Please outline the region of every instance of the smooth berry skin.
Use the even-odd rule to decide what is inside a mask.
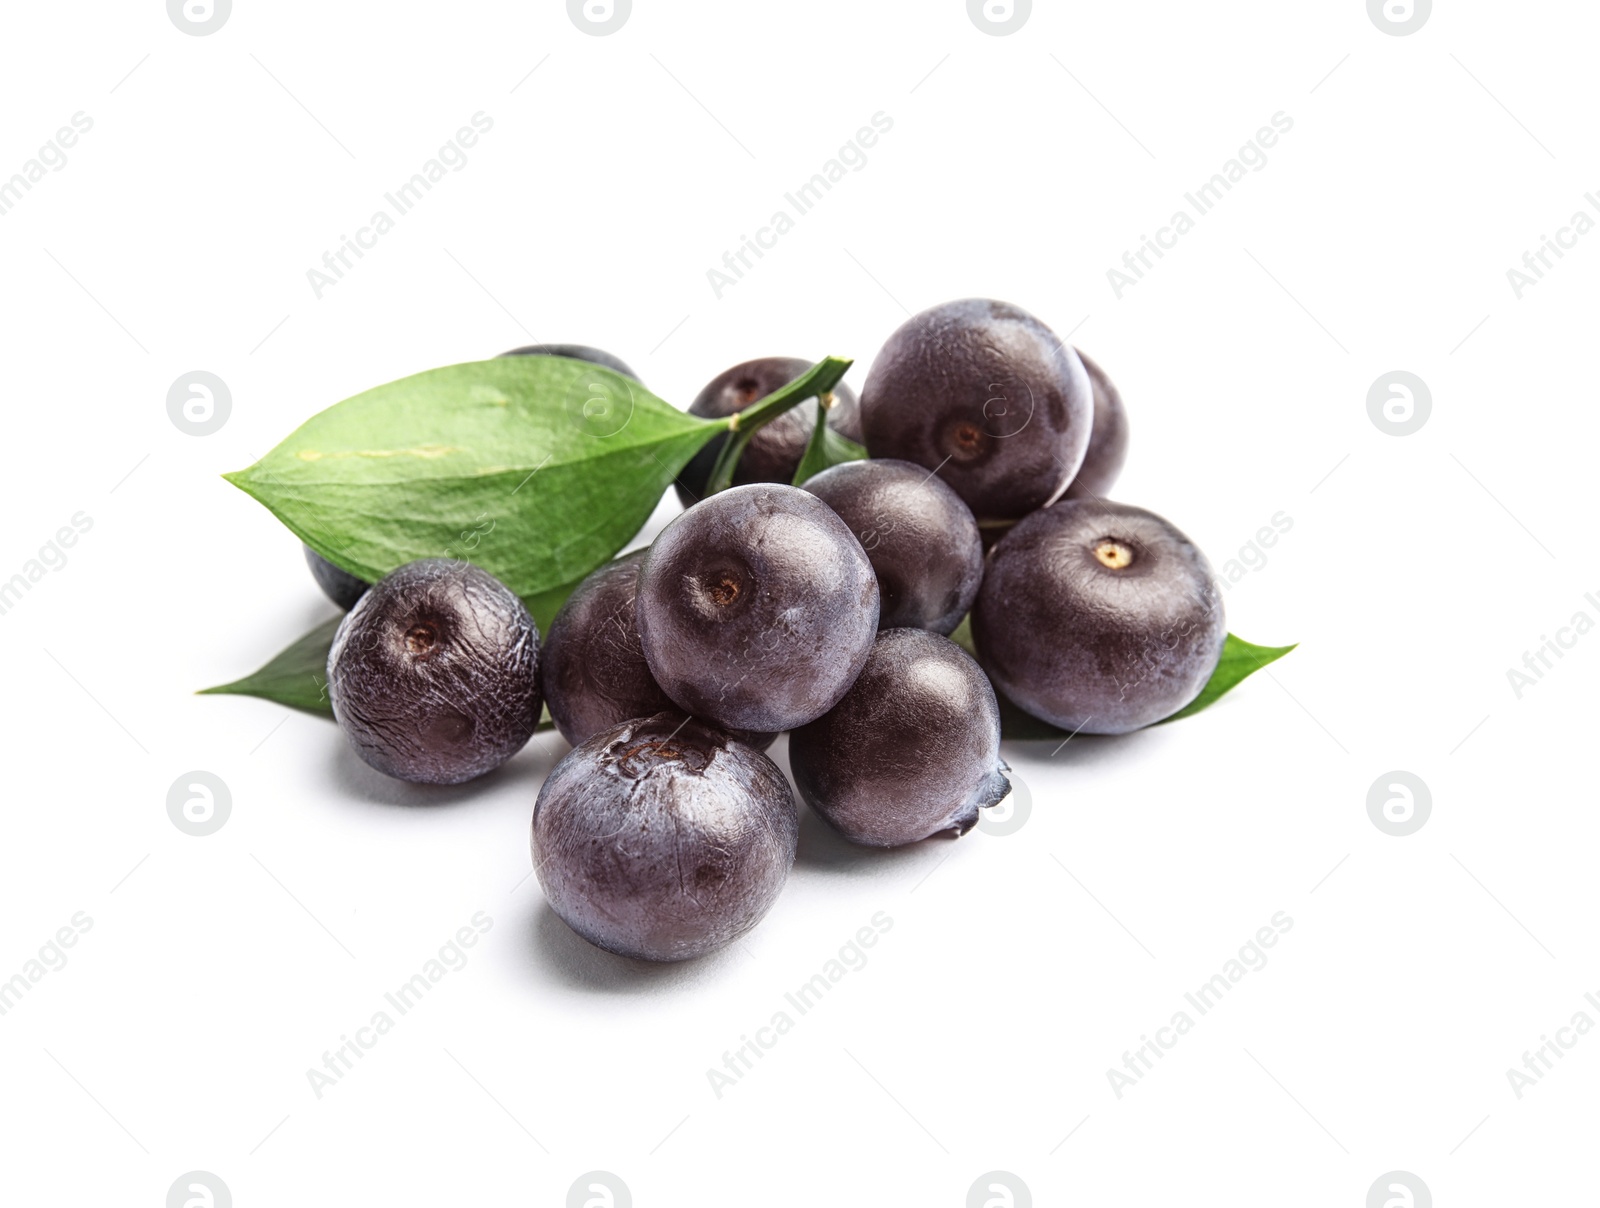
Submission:
[[[1028,713],[1072,733],[1123,734],[1165,719],[1195,700],[1216,668],[1227,633],[1221,593],[1205,555],[1170,522],[1146,510],[1122,504],[1068,500],[1025,518],[991,550],[972,618],[972,631],[978,655],[999,691]]]
[[[1031,314],[1007,303],[968,298],[932,308],[914,316],[892,334],[874,362],[863,387],[860,408],[866,447],[872,457],[908,460],[938,473],[966,502],[981,525],[1010,522],[1057,500],[1081,467],[1094,421],[1092,389],[1088,374],[1074,350]]]
[[[689,960],[725,946],[754,926],[773,905],[793,864],[798,840],[798,809],[782,772],[768,757],[716,730],[672,712],[606,729],[567,754],[550,773],[539,791],[532,824],[532,857],[538,878],[553,911],[584,939],[617,955],[652,961]]]
[[[315,552],[310,546],[303,546],[306,561],[315,581],[327,597],[341,609],[348,612],[369,588],[370,584],[345,571]]]
[[[404,565],[375,584],[340,623],[328,657],[328,690],[336,719],[360,758],[384,774],[416,783],[457,784],[490,772],[520,750],[535,731],[542,708],[538,679],[539,645],[537,628],[520,599],[495,577],[470,564],[443,559],[425,559]]]
[[[732,488],[710,497],[673,520],[650,547],[640,572],[635,616],[644,653],[654,679],[681,710],[726,728],[770,733],[793,729],[827,712],[848,690],[865,661],[878,627],[879,589],[872,567],[856,538],[834,512],[811,493],[789,486],[763,484]]]
[[[973,828],[982,808],[997,804],[1009,794],[1008,768],[1000,758],[1001,724],[995,695],[980,666],[963,650],[947,638],[918,629],[882,630],[855,685],[830,712],[790,734],[790,767],[804,800],[847,840],[867,846],[894,847],[937,836],[956,838]]]
[[[635,606],[639,569],[645,550],[625,554],[588,575],[558,611],[542,646],[540,670],[544,699],[559,732],[573,747],[628,720],[646,718],[677,707],[651,676],[636,629]],[[769,747],[777,735],[737,731],[731,736],[761,751]]]
[[[751,438],[734,469],[733,486],[763,482],[791,484],[815,427],[815,401],[801,402],[758,430]],[[706,418],[726,418],[782,387],[809,370],[814,363],[800,358],[766,357],[740,363],[722,372],[703,387],[688,409],[690,414]],[[706,484],[727,437],[721,435],[708,442],[680,473],[674,487],[685,509],[704,497]],[[857,397],[850,388],[841,384],[833,387],[834,403],[828,414],[829,427],[859,444],[862,438]]]
[[[970,609],[982,580],[983,548],[978,526],[969,508],[950,487],[928,470],[909,462],[872,459],[839,464],[808,479],[803,488],[824,501],[855,534],[874,569],[880,588],[880,629],[914,627],[945,635],[951,633]]]
[[[1084,461],[1065,493],[1065,499],[1105,499],[1118,478],[1128,455],[1129,432],[1127,415],[1120,393],[1101,367],[1079,349],[1078,354],[1091,381],[1093,398],[1093,425]]]
[[[575,344],[535,344],[517,348],[501,354],[500,357],[523,356],[555,356],[578,360],[601,366],[638,381],[639,377],[626,363],[614,355],[602,350],[588,346]]]

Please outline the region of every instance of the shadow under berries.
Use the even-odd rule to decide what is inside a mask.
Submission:
[[[469,782],[455,785],[419,784],[391,778],[353,756],[348,743],[336,729],[322,727],[331,734],[328,758],[329,778],[342,798],[370,805],[438,809],[488,801],[490,795],[510,790],[520,798],[532,795],[563,752],[565,745],[556,735],[536,735],[527,747],[501,766]]]
[[[795,864],[795,869],[827,875],[852,875],[861,868],[870,868],[882,872],[913,868],[926,861],[929,868],[950,851],[950,837],[939,836],[891,848],[867,847],[847,840],[812,809],[801,803],[799,836]]]
[[[531,971],[538,975],[554,974],[563,985],[579,991],[610,994],[644,994],[679,989],[689,989],[706,983],[751,960],[741,941],[694,959],[669,962],[654,962],[617,955],[590,943],[570,928],[541,896],[537,898],[524,923]]]

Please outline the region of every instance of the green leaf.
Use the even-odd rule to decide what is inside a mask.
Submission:
[[[814,475],[843,462],[867,459],[867,449],[835,431],[826,422],[828,411],[818,399],[815,425],[792,484],[798,487]]]
[[[1297,644],[1280,647],[1258,646],[1228,633],[1217,667],[1201,692],[1188,706],[1155,724],[1165,724],[1191,715],[1205,709],[1253,673],[1295,649]],[[1070,733],[1027,713],[996,689],[996,696],[1000,708],[1003,738],[1025,740],[1064,738]],[[949,636],[976,658],[976,649],[972,638],[969,614]]]
[[[255,673],[233,682],[202,690],[197,694],[226,694],[252,696],[269,700],[332,720],[334,716],[326,689],[326,666],[331,645],[342,617],[335,617],[318,626],[283,650]],[[546,704],[536,732],[553,729],[554,724]]]
[[[255,696],[332,719],[333,713],[326,691],[326,668],[329,650],[342,617],[334,617],[321,624],[283,650],[257,671],[236,681],[202,690],[201,694],[227,694]]]
[[[593,364],[559,357],[504,357],[424,372],[359,394],[312,417],[252,467],[224,476],[266,506],[305,543],[343,569],[369,582],[418,557],[462,557],[494,574],[533,605],[548,593],[572,586],[622,548],[639,531],[676,475],[700,448],[730,427],[726,420],[703,420],[678,411],[629,378]]]
[[[1162,724],[1192,715],[1208,707],[1249,676],[1292,651],[1298,644],[1279,647],[1260,646],[1244,641],[1229,633],[1217,667],[1198,697],[1186,707],[1157,724]]]

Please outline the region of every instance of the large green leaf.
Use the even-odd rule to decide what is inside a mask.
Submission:
[[[419,557],[457,557],[484,567],[529,601],[579,581],[636,535],[677,473],[702,446],[729,427],[726,420],[704,420],[680,412],[644,389],[637,381],[593,364],[555,356],[500,358],[428,371],[361,393],[314,416],[251,467],[225,476],[270,509],[303,541],[344,570],[370,582]]]

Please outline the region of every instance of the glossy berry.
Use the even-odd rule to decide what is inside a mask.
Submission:
[[[1090,436],[1093,417],[1092,387],[1078,355],[1039,320],[1015,306],[984,299],[969,299],[940,305],[913,317],[894,332],[875,360],[862,389],[860,420],[871,457],[909,460],[936,472],[962,497],[982,525],[1014,520],[1057,499],[1080,468]]]
[[[1027,712],[1068,731],[1118,735],[1157,722],[1180,710],[1198,695],[1217,665],[1227,632],[1221,595],[1205,555],[1168,521],[1143,509],[1115,503],[1063,501],[1024,519],[991,551],[971,624],[978,653],[999,690]]]
[[[815,425],[815,400],[803,401],[759,429],[751,438],[734,470],[734,486],[763,482],[791,484]],[[689,406],[689,413],[706,418],[726,418],[779,389],[809,369],[813,362],[791,357],[766,357],[737,364],[712,379]],[[687,509],[705,496],[706,483],[727,438],[719,435],[703,448],[680,474],[675,486],[680,500]],[[859,443],[861,439],[858,404],[854,391],[841,384],[832,390],[835,400],[827,421],[833,430]]]
[[[310,546],[303,546],[306,561],[314,579],[327,597],[341,609],[349,611],[368,589],[370,584],[345,571],[315,552]]]
[[[452,784],[469,780],[499,766],[521,749],[535,730],[542,709],[538,683],[539,641],[535,624],[517,596],[490,574],[468,563],[429,558],[404,565],[372,586],[340,624],[328,657],[328,687],[336,719],[361,759],[389,776],[421,783]]]
[[[559,610],[545,638],[541,656],[541,680],[545,702],[561,735],[574,746],[625,721],[648,717],[677,708],[652,677],[644,656],[635,621],[635,602],[639,569],[645,550],[624,555],[587,576]],[[735,731],[732,736],[760,750],[770,746],[777,735]]]
[[[696,957],[726,945],[755,925],[773,904],[793,863],[798,839],[797,807],[782,772],[768,757],[716,730],[672,712],[606,729],[567,754],[550,773],[539,792],[532,825],[532,856],[537,875],[553,911],[581,936],[609,952],[664,962]]]
[[[949,635],[970,609],[982,578],[983,550],[978,528],[969,508],[951,488],[928,470],[909,462],[877,459],[842,463],[810,478],[803,487],[823,500],[855,534],[875,571],[880,589],[880,629],[912,627]]]
[[[501,354],[500,357],[541,355],[564,357],[602,366],[638,381],[638,375],[621,359],[605,351],[588,346],[575,344],[535,344],[517,348]]]
[[[847,691],[867,657],[878,624],[879,590],[870,562],[844,522],[814,495],[790,486],[763,484],[730,488],[689,509],[669,524],[650,548],[640,572],[636,618],[644,653],[654,678],[681,709],[725,727],[768,732],[792,729],[825,713]]]
[[[1091,381],[1093,397],[1093,427],[1083,463],[1064,494],[1066,498],[1103,499],[1108,496],[1126,461],[1129,437],[1127,416],[1119,391],[1096,362],[1079,350],[1078,354]]]
[[[881,632],[855,685],[832,710],[790,735],[789,757],[796,784],[807,803],[849,841],[888,848],[935,836],[958,837],[975,825],[981,808],[998,804],[1011,790],[1000,755],[1000,718],[994,693],[980,666],[950,639],[916,629],[891,629]]]

